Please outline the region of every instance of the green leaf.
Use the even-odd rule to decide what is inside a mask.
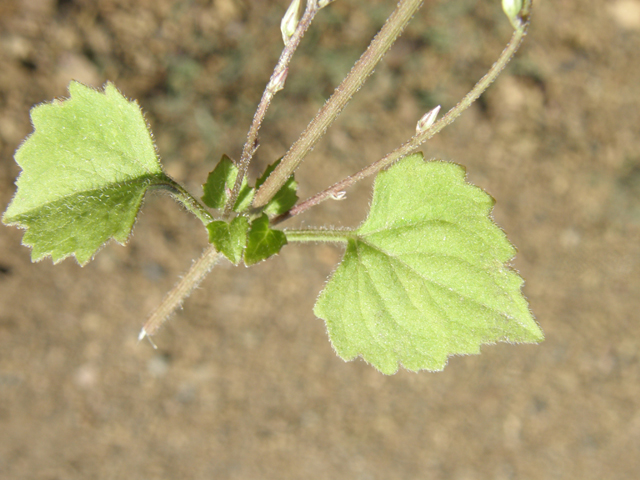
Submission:
[[[111,238],[123,244],[129,236],[146,190],[152,185],[170,182],[161,168],[151,136],[137,102],[127,100],[110,82],[106,84],[103,93],[76,82],[69,84],[70,99],[35,106],[30,113],[35,130],[15,153],[15,160],[23,170],[16,182],[17,192],[2,219],[5,224],[26,228],[22,244],[32,247],[32,260],[37,261],[50,255],[55,263],[73,254],[81,265],[87,263],[101,246]]]
[[[249,227],[249,220],[243,216],[238,216],[229,223],[222,221],[214,221],[208,224],[207,228],[209,232],[209,241],[215,246],[218,251],[222,253],[233,263],[237,266],[242,258],[242,253],[247,242],[247,234]]]
[[[297,183],[294,178],[294,175],[292,174],[265,207],[263,210],[264,213],[275,216],[287,212],[290,208],[294,206],[298,199],[296,192],[297,190]],[[257,191],[275,169],[280,162],[280,158],[267,168],[261,177],[256,182],[256,189]]]
[[[465,182],[465,170],[458,165],[436,161],[424,162],[421,153],[406,158],[377,177],[370,211],[367,220],[351,235],[342,261],[316,303],[314,313],[325,321],[334,348],[343,359],[350,360],[360,356],[385,374],[396,373],[399,363],[409,370],[443,370],[450,355],[479,354],[480,345],[497,342],[536,343],[543,340],[543,334],[533,318],[521,292],[522,280],[507,264],[515,254],[515,249],[489,216],[495,201],[480,189]]]
[[[238,173],[238,168],[227,155],[223,155],[221,159],[214,169],[209,175],[206,182],[203,186],[203,190],[204,194],[202,199],[205,204],[211,208],[218,209],[224,209],[235,183]],[[250,206],[255,191],[249,187],[245,178],[242,183],[240,191],[234,207],[234,211],[239,212],[246,210]]]
[[[266,214],[263,214],[252,222],[247,239],[247,244],[244,256],[244,263],[249,266],[264,260],[278,253],[283,246],[287,244],[286,236],[282,231],[269,228],[269,219]]]

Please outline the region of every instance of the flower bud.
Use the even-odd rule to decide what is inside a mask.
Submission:
[[[435,121],[442,106],[437,106],[425,114],[418,122],[416,128],[416,134],[420,134],[427,130]]]
[[[286,45],[291,37],[294,33],[297,27],[302,11],[303,6],[301,0],[293,0],[284,15],[281,22],[281,30],[283,37],[284,44]]]
[[[273,95],[283,89],[287,78],[289,69],[287,67],[277,73],[271,78],[267,88]]]
[[[333,2],[335,0],[318,0],[318,8],[320,9],[325,7],[329,4]]]
[[[523,0],[502,0],[502,6],[504,11],[512,25],[515,29],[519,29],[522,25],[522,21],[520,15],[523,5]]]

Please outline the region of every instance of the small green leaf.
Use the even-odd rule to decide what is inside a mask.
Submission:
[[[209,232],[209,241],[215,246],[218,251],[222,253],[233,263],[237,266],[242,258],[242,253],[247,242],[247,234],[249,227],[249,222],[247,218],[243,216],[238,216],[229,223],[222,221],[214,221],[208,224],[207,228]]]
[[[293,173],[285,183],[264,208],[263,212],[271,216],[271,215],[275,216],[287,212],[290,208],[294,206],[298,199],[296,192],[297,190],[297,183],[294,178]],[[256,189],[257,191],[275,169],[281,160],[279,159],[267,168],[261,177],[256,182]]]
[[[223,155],[221,159],[213,170],[209,174],[206,182],[203,186],[203,193],[202,200],[204,204],[213,209],[223,209],[227,201],[228,195],[233,187],[238,170],[232,161],[227,155]]]
[[[396,373],[399,363],[409,370],[443,370],[450,355],[479,354],[480,345],[497,342],[536,343],[543,340],[543,334],[533,318],[521,291],[522,279],[507,265],[516,252],[502,230],[495,225],[489,216],[494,203],[492,198],[480,189],[465,182],[465,170],[458,165],[436,161],[424,162],[421,153],[406,158],[376,178],[370,212],[365,222],[352,235],[342,261],[316,303],[314,313],[325,320],[334,348],[343,359],[350,360],[360,356],[385,374]]]
[[[129,236],[146,190],[151,186],[170,182],[161,168],[151,136],[137,102],[127,100],[110,82],[106,84],[103,93],[76,82],[69,84],[70,99],[35,106],[30,113],[35,130],[15,153],[15,160],[23,169],[16,183],[17,191],[2,220],[6,225],[15,225],[26,229],[22,244],[32,247],[32,260],[37,261],[50,255],[55,263],[71,255],[82,265],[89,261],[99,248],[111,238],[123,244]]]
[[[224,208],[234,186],[238,172],[238,168],[227,155],[223,155],[221,159],[214,169],[209,175],[206,182],[203,186],[203,190],[204,194],[202,200],[208,207],[220,210]],[[242,183],[240,191],[233,210],[240,213],[248,208],[253,200],[254,190],[249,187],[245,178]]]
[[[286,236],[282,231],[269,228],[269,220],[266,214],[263,214],[252,222],[247,239],[247,244],[244,256],[244,263],[249,266],[264,260],[278,253],[283,246],[287,244]]]

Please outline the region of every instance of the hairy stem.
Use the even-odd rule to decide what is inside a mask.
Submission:
[[[288,242],[333,242],[346,243],[349,239],[353,237],[353,232],[349,230],[310,229],[305,229],[301,230],[284,230]]]
[[[403,144],[379,160],[321,192],[299,203],[289,211],[273,219],[271,223],[274,225],[303,212],[316,205],[328,199],[341,194],[346,189],[361,180],[375,174],[416,151],[421,145],[452,123],[465,110],[474,103],[498,76],[513,56],[521,44],[526,34],[529,24],[528,8],[522,18],[521,28],[516,29],[509,43],[488,72],[479,80],[471,91],[454,107],[438,121],[422,132],[416,134]],[[525,3],[530,5],[530,1]]]
[[[316,144],[353,96],[362,86],[379,62],[402,32],[412,17],[422,4],[424,0],[400,0],[395,10],[347,76],[320,110],[298,139],[284,156],[278,166],[256,193],[253,203],[254,208],[264,207],[284,184],[300,163]]]
[[[176,286],[172,289],[159,306],[148,319],[144,325],[139,335],[139,340],[154,335],[170,315],[174,313],[177,308],[181,306],[183,302],[202,281],[222,256],[211,244],[184,276],[180,280]]]
[[[163,183],[161,183],[151,186],[154,188],[165,190],[176,200],[199,219],[205,226],[214,220],[212,214],[194,197],[182,186],[167,176]]]
[[[295,31],[285,46],[268,84],[265,89],[256,111],[245,142],[238,168],[238,174],[232,191],[224,210],[224,218],[228,218],[232,211],[240,191],[241,186],[247,172],[251,160],[259,145],[258,138],[259,131],[267,111],[275,94],[283,88],[288,72],[288,65],[301,40],[319,9],[317,0],[309,0],[307,4],[305,11],[298,24]]]
[[[258,148],[258,133],[271,102],[276,93],[282,90],[287,77],[289,63],[301,40],[319,9],[317,0],[307,1],[307,7],[294,33],[285,46],[260,101],[247,135],[247,140],[243,148],[235,184],[224,209],[224,217],[228,218],[232,212],[253,155]],[[171,291],[149,318],[140,332],[139,340],[154,335],[171,314],[176,310],[207,275],[222,256],[211,244]],[[165,189],[206,225],[213,220],[212,215],[192,196],[180,185],[169,178],[167,182],[156,187]]]
[[[289,63],[303,36],[319,9],[317,0],[310,0],[303,15],[298,24],[294,33],[286,44],[262,97],[253,119],[242,154],[239,166],[239,171],[233,189],[225,207],[224,214],[225,219],[229,217],[237,200],[243,180],[246,175],[250,161],[258,147],[258,133],[272,99],[278,91],[282,89],[287,76]],[[139,340],[154,335],[167,318],[177,309],[206,276],[221,257],[214,247],[210,245],[171,291],[149,318],[140,332]],[[167,182],[156,187],[165,189],[206,225],[213,220],[211,214],[193,197],[181,186],[167,177]]]

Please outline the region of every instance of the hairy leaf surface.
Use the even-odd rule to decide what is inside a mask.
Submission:
[[[263,212],[273,216],[282,214],[288,211],[298,201],[297,190],[297,183],[294,178],[294,175],[292,174],[264,208]],[[256,189],[257,191],[279,164],[280,160],[276,160],[272,165],[268,166],[263,175],[258,178],[256,182]]]
[[[343,260],[321,294],[314,309],[316,315],[325,320],[332,343],[337,353],[346,361],[360,356],[385,374],[396,373],[399,363],[409,370],[443,370],[450,355],[477,354],[482,344],[500,342],[535,343],[543,340],[543,334],[533,318],[521,292],[522,278],[507,265],[516,252],[502,231],[489,218],[494,199],[480,189],[465,182],[465,171],[459,165],[437,161],[424,162],[421,153],[406,158],[376,178],[369,216],[349,240]]]
[[[262,214],[261,216],[254,220],[251,224],[247,238],[247,243],[244,255],[244,261],[247,266],[260,262],[278,253],[283,246],[287,244],[287,240],[285,234],[279,230],[271,229],[269,225],[269,220],[266,214]]]
[[[220,252],[237,266],[240,261],[247,241],[247,234],[249,227],[249,220],[243,216],[238,216],[229,223],[222,221],[214,221],[208,224],[207,227],[209,234],[209,240],[216,248]]]
[[[223,210],[234,186],[238,173],[238,168],[227,155],[223,155],[221,159],[214,169],[208,176],[207,181],[203,186],[203,195],[202,199],[205,204],[211,208]],[[246,178],[244,178],[236,201],[234,207],[234,211],[239,212],[243,211],[250,206],[254,194],[254,190],[248,186]]]
[[[26,228],[22,243],[32,248],[32,260],[37,261],[50,255],[55,263],[73,254],[81,265],[89,261],[98,249],[111,238],[123,244],[129,236],[146,190],[153,185],[170,181],[162,171],[150,133],[137,103],[128,100],[109,82],[101,92],[73,81],[69,86],[70,99],[35,106],[30,113],[34,131],[16,152],[15,159],[23,170],[16,182],[17,192],[3,217],[3,223]]]

